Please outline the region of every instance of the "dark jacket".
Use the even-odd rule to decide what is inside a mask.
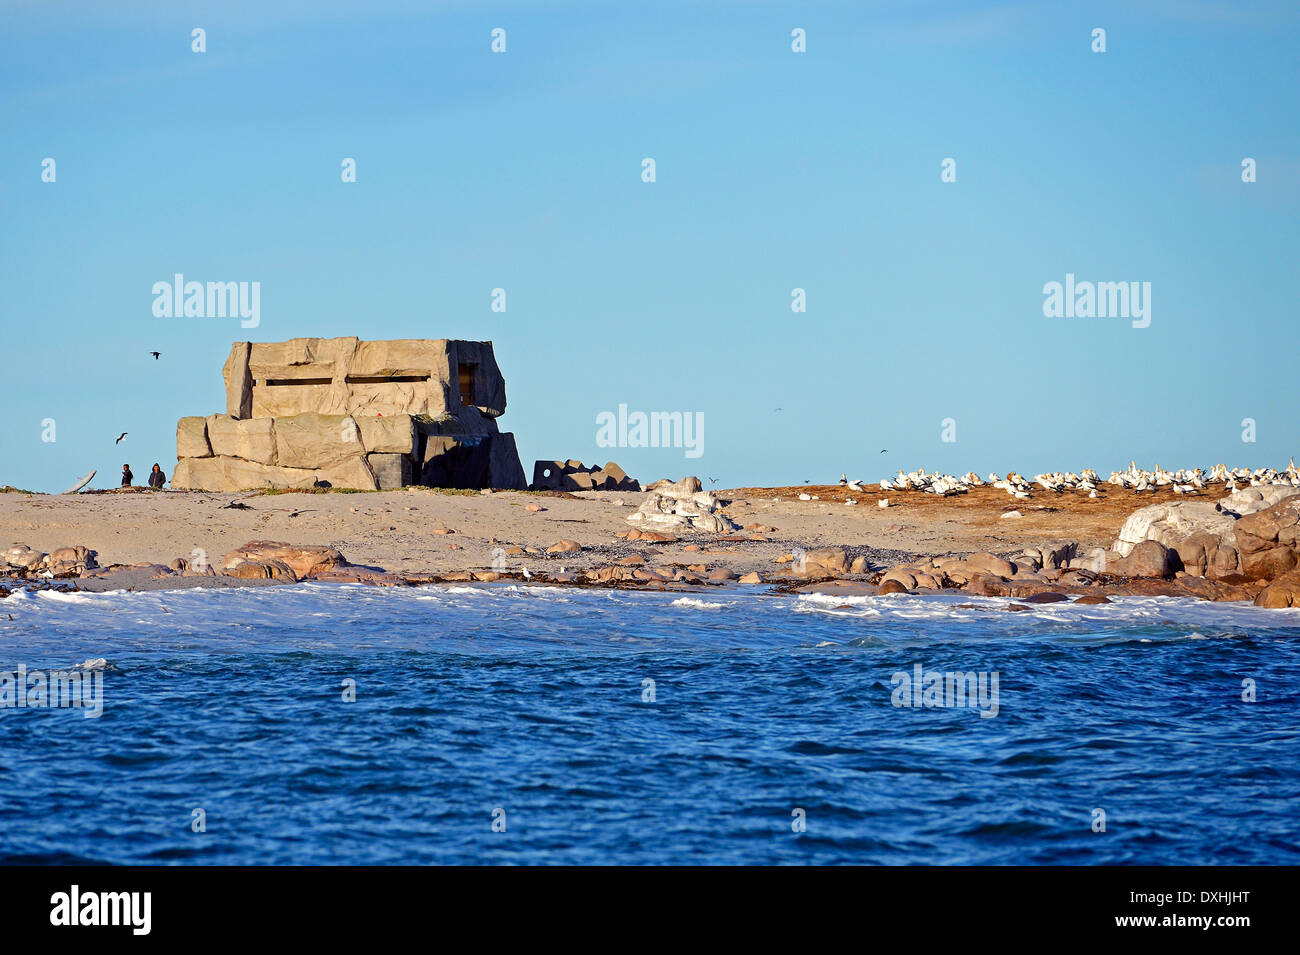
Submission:
[[[164,486],[166,479],[165,473],[160,470],[150,472],[148,483],[150,487],[160,489]]]
[[[133,473],[128,469],[122,473],[121,487],[130,486],[133,480]]]

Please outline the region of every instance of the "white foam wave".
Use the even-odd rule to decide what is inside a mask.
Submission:
[[[1109,604],[1079,604],[1069,601],[1041,604],[1024,604],[1014,598],[980,597],[961,594],[850,596],[814,593],[798,595],[793,611],[797,613],[825,613],[834,609],[842,615],[859,615],[912,621],[935,620],[973,621],[988,620],[991,612],[1010,617],[1064,622],[1117,624],[1162,622],[1222,626],[1293,626],[1300,621],[1300,607],[1281,610],[1260,608],[1245,602],[1211,602],[1188,597],[1146,596],[1113,596]],[[1004,610],[1009,604],[1018,604],[1030,609],[1013,613]]]
[[[704,601],[698,598],[690,597],[682,597],[672,601],[671,606],[676,607],[682,607],[698,609],[723,609],[733,605],[728,603]]]

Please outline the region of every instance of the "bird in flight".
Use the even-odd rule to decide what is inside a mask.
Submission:
[[[883,449],[879,452],[882,454],[887,453],[887,449]]]
[[[119,443],[127,436],[128,432],[124,432],[115,440],[115,444]]]
[[[160,358],[160,352],[156,351],[153,351],[148,353],[157,360]]]
[[[718,480],[717,478],[710,477],[709,479],[715,486]]]

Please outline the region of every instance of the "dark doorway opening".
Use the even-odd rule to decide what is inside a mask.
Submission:
[[[458,382],[461,401],[463,406],[472,406],[476,405],[474,390],[474,381],[478,365],[470,363],[458,363]]]

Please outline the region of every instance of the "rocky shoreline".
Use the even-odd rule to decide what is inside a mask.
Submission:
[[[1110,507],[1125,516],[1108,547],[1097,543],[1100,531],[1072,540],[1060,532],[1092,525],[1073,516],[1068,499],[1027,516],[1022,526],[1049,523],[1053,535],[1029,546],[938,550],[922,546],[937,525],[956,522],[961,499],[913,492],[941,507],[913,533],[907,524],[880,524],[883,508],[853,508],[862,487],[790,494],[790,489],[748,489],[742,493],[703,491],[698,478],[658,482],[639,495],[498,492],[459,497],[405,494],[401,509],[348,504],[356,495],[296,497],[313,503],[283,507],[277,496],[218,502],[213,496],[189,495],[177,510],[169,539],[196,539],[242,525],[273,532],[316,511],[337,512],[330,543],[285,543],[279,534],[248,538],[210,558],[202,546],[178,557],[130,561],[100,559],[106,547],[84,543],[43,550],[17,542],[0,552],[0,594],[21,587],[59,587],[88,591],[279,585],[310,581],[393,586],[505,582],[618,589],[688,591],[721,587],[795,593],[872,594],[957,592],[1029,603],[1068,600],[1101,603],[1121,594],[1181,596],[1278,608],[1300,606],[1300,487],[1248,487],[1215,500],[1172,499],[1132,510]],[[355,549],[348,533],[373,510],[380,518],[381,546],[367,538],[368,562],[355,562],[344,554]],[[952,534],[948,544],[994,540],[1003,511],[981,513],[979,533]],[[80,524],[113,538],[124,532],[103,520],[124,518],[120,504]],[[30,496],[25,504],[41,508],[101,507]],[[99,501],[125,502],[150,496],[102,494]],[[896,497],[889,512],[909,512],[911,500]],[[44,518],[40,530],[74,525]],[[448,524],[453,515],[469,526],[464,534]],[[1077,506],[1098,507],[1100,501],[1083,499]],[[436,557],[410,559],[414,549]]]

